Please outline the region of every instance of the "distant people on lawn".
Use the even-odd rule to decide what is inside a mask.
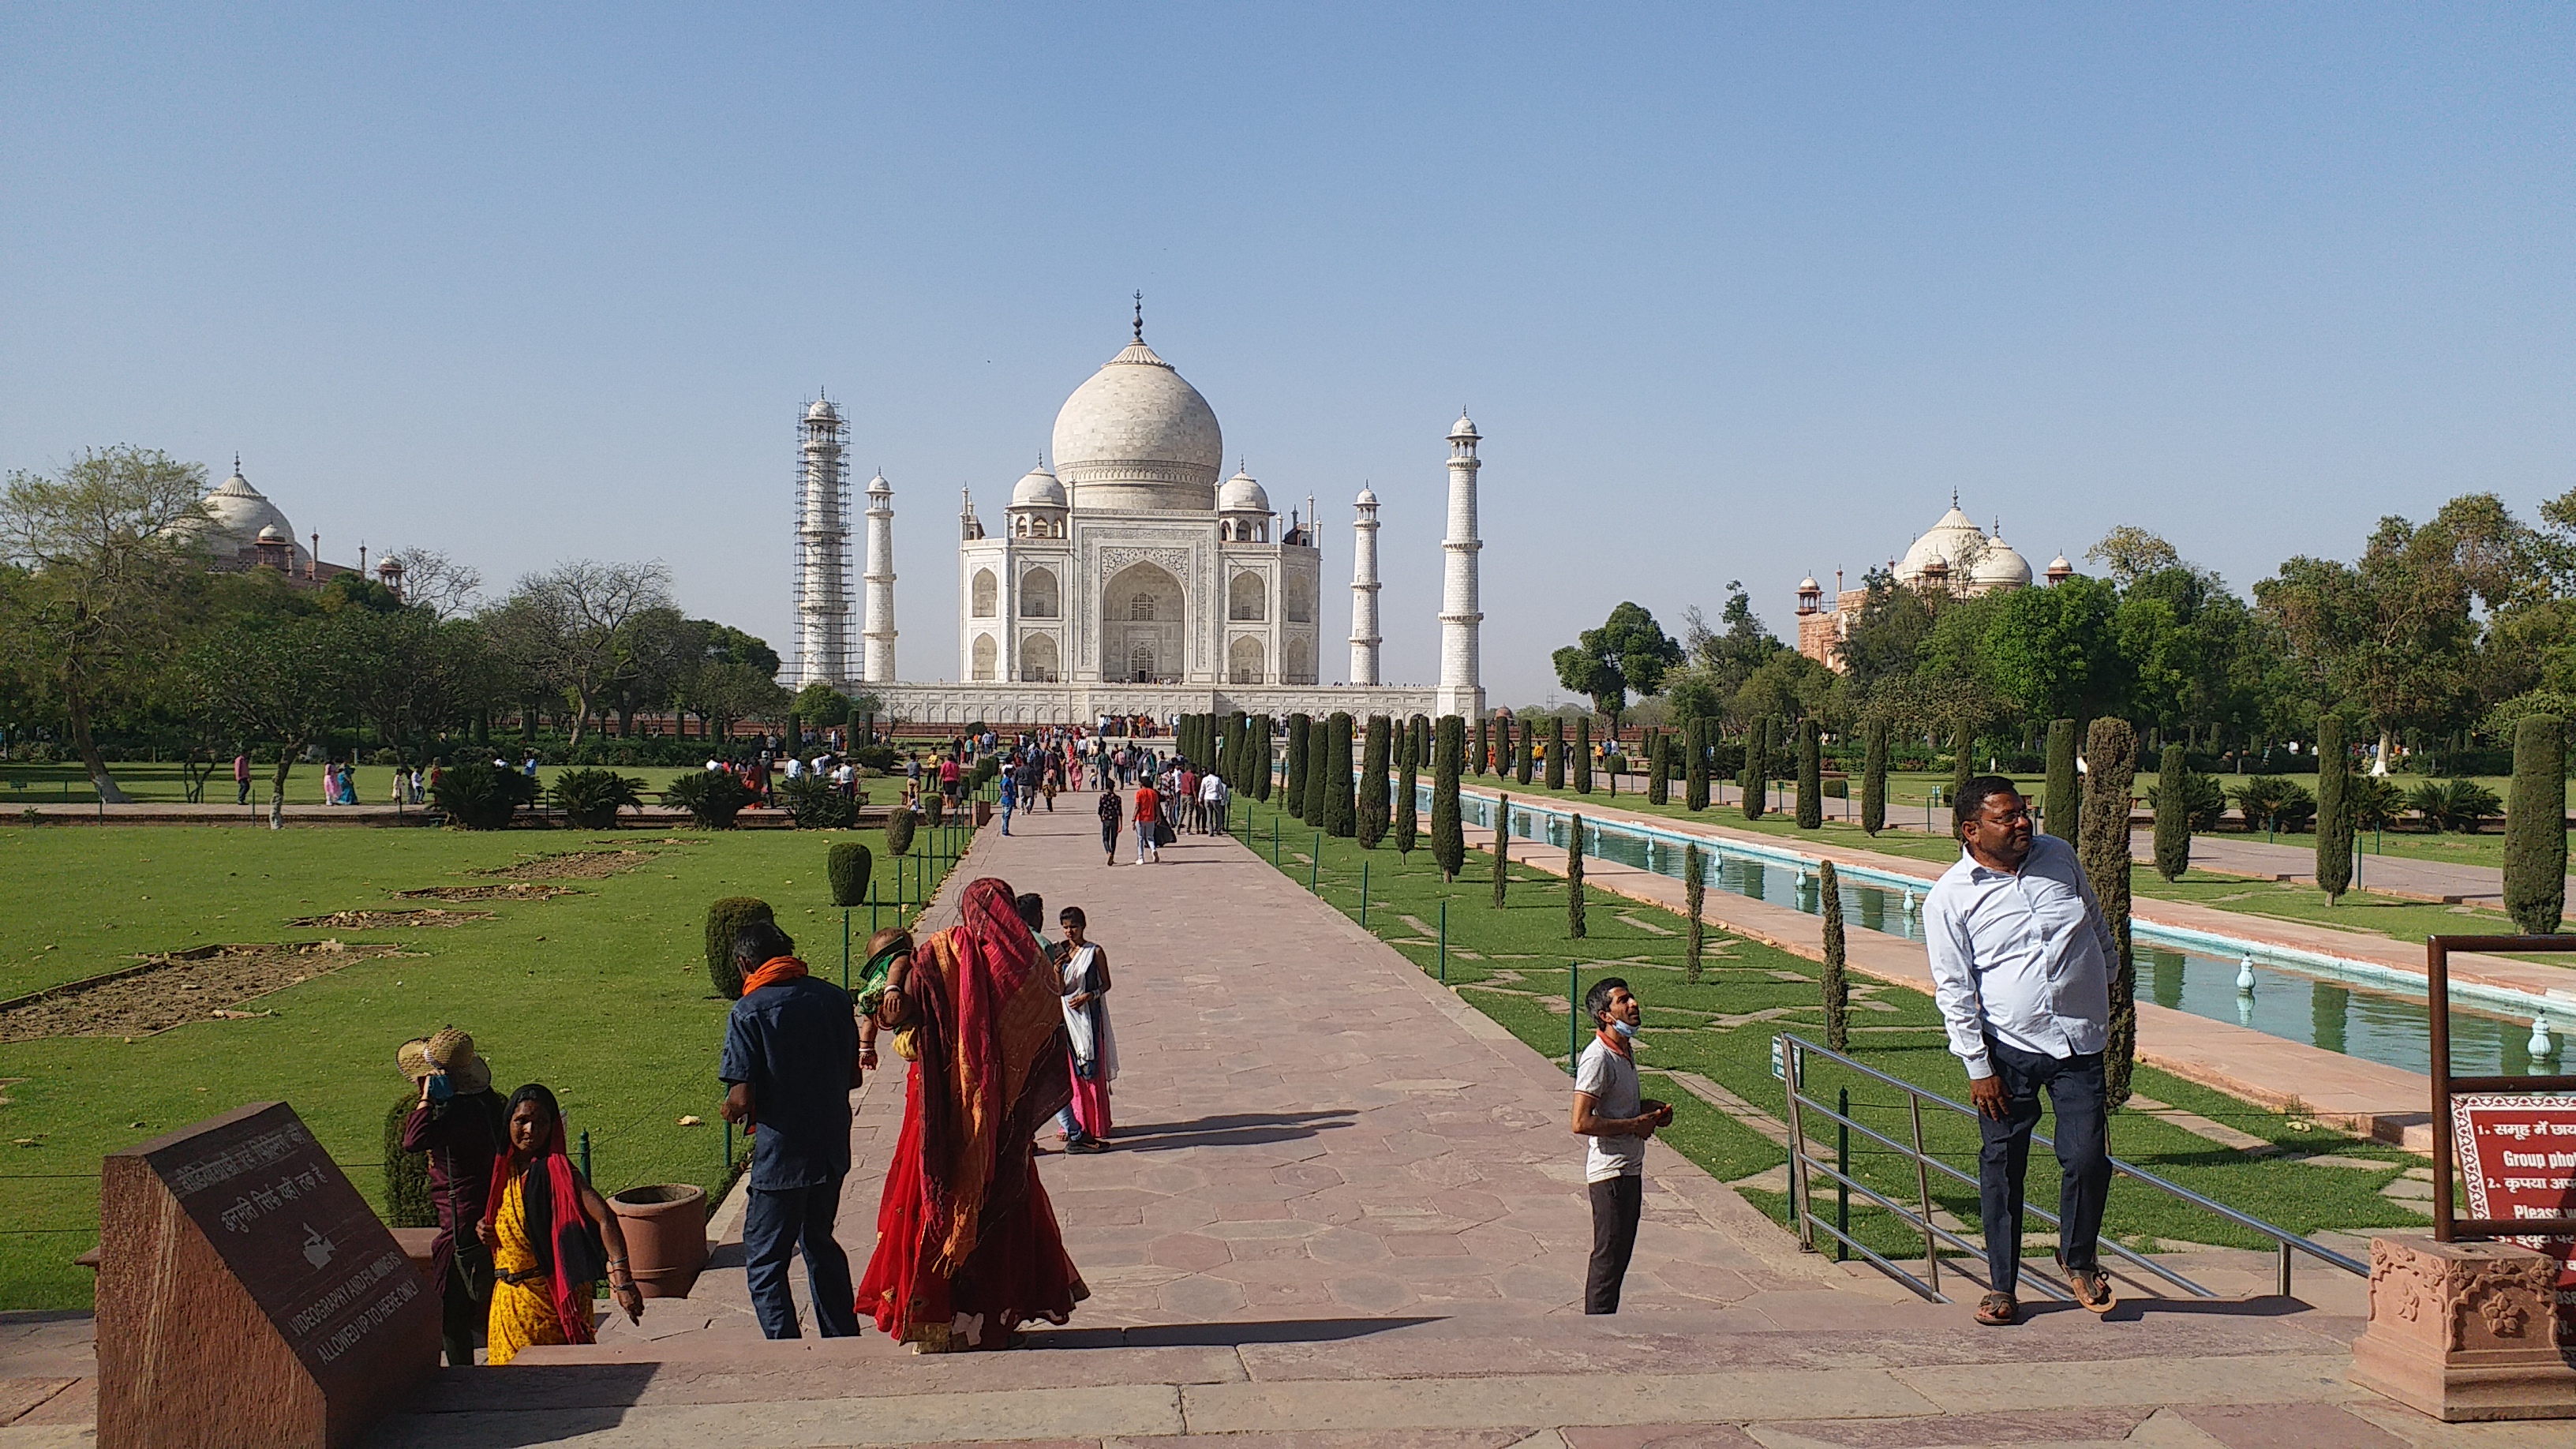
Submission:
[[[1034,1164],[1034,1135],[1072,1096],[1069,1074],[1054,1069],[1067,1052],[1057,973],[1018,914],[1008,885],[988,876],[965,887],[959,925],[926,938],[908,955],[893,960],[872,1004],[876,1021],[896,1032],[896,1050],[911,1061],[901,1130],[887,1168],[873,1256],[858,1287],[858,1305],[886,1333],[925,1352],[1001,1349],[1013,1344],[1018,1324],[1034,1318],[1061,1324],[1089,1293],[1064,1250],[1060,1230]]]
[[[747,1287],[762,1331],[770,1339],[801,1338],[788,1277],[791,1255],[802,1250],[822,1337],[855,1336],[859,1331],[848,1258],[833,1234],[841,1192],[851,1161],[849,1092],[859,1084],[863,1058],[851,995],[809,973],[786,934],[769,920],[754,920],[737,933],[732,951],[745,988],[730,1010],[718,1075],[729,1087],[719,1111],[753,1136],[748,1205],[743,1225]]]
[[[1642,1205],[1642,1173],[1647,1139],[1674,1119],[1671,1106],[1641,1096],[1630,1043],[1641,1027],[1642,1005],[1622,978],[1606,977],[1592,985],[1583,1004],[1596,1025],[1595,1037],[1578,1058],[1571,1129],[1588,1139],[1585,1173],[1593,1224],[1593,1246],[1588,1265],[1583,1312],[1589,1315],[1617,1313],[1625,1274],[1633,1253]]]
[[[521,1086],[506,1104],[507,1149],[494,1163],[479,1234],[492,1259],[495,1277],[488,1323],[488,1365],[505,1366],[528,1346],[595,1343],[594,1291],[604,1277],[614,1302],[635,1322],[642,1317],[643,1299],[628,1270],[628,1256],[620,1223],[598,1192],[576,1172],[568,1156],[562,1115],[553,1093],[541,1083]]]
[[[2055,1113],[2054,1147],[2061,1166],[2059,1266],[2078,1301],[2098,1315],[2117,1302],[2098,1260],[2098,1237],[2110,1180],[2104,1059],[2115,940],[2072,845],[2034,832],[2027,802],[2004,777],[1980,776],[1967,781],[1953,801],[1954,825],[1963,853],[1927,893],[1923,914],[1929,963],[1951,1051],[1963,1062],[1981,1130],[1980,1197],[1991,1287],[1974,1312],[1977,1322],[2000,1327],[2017,1321],[2025,1170],[2043,1088]]]
[[[489,1066],[476,1054],[471,1035],[451,1027],[401,1045],[398,1066],[419,1089],[418,1101],[403,1123],[401,1149],[425,1155],[436,1225],[429,1275],[441,1297],[441,1341],[449,1367],[472,1367],[494,1287],[492,1258],[475,1227],[485,1215],[496,1156],[507,1146],[504,1101],[492,1090]]]

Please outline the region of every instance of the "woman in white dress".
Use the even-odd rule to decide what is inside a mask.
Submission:
[[[1071,1107],[1077,1132],[1068,1136],[1067,1152],[1092,1153],[1103,1151],[1111,1133],[1110,1084],[1117,1072],[1117,1051],[1104,996],[1112,989],[1106,949],[1086,939],[1086,916],[1079,907],[1066,907],[1058,916],[1064,939],[1056,953],[1062,975],[1063,1007],[1068,1033],[1074,1094]]]

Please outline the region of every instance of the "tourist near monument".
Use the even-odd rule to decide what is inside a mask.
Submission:
[[[1614,1314],[1618,1310],[1623,1282],[1634,1253],[1641,1212],[1645,1144],[1655,1131],[1673,1121],[1671,1106],[1641,1096],[1631,1045],[1642,1024],[1642,1006],[1624,979],[1613,976],[1596,981],[1583,1001],[1596,1029],[1576,1068],[1571,1129],[1588,1140],[1584,1169],[1593,1229],[1593,1244],[1584,1287],[1583,1312],[1589,1315]]]

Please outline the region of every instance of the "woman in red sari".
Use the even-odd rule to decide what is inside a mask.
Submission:
[[[1034,1134],[1071,1099],[1058,975],[1017,913],[1009,886],[987,877],[965,888],[961,924],[921,941],[907,959],[896,959],[874,1007],[877,1023],[895,1030],[897,1052],[911,1060],[903,1125],[885,1180],[874,1253],[857,1290],[857,1309],[919,1353],[1007,1348],[1019,1323],[1038,1318],[1061,1325],[1088,1291],[1064,1251],[1058,1225],[1034,1166]]]

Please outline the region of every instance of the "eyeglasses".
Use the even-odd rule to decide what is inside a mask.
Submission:
[[[2011,809],[1999,814],[1990,812],[1981,814],[1979,818],[1988,823],[2010,825],[2030,822],[2032,817],[2027,807]]]

